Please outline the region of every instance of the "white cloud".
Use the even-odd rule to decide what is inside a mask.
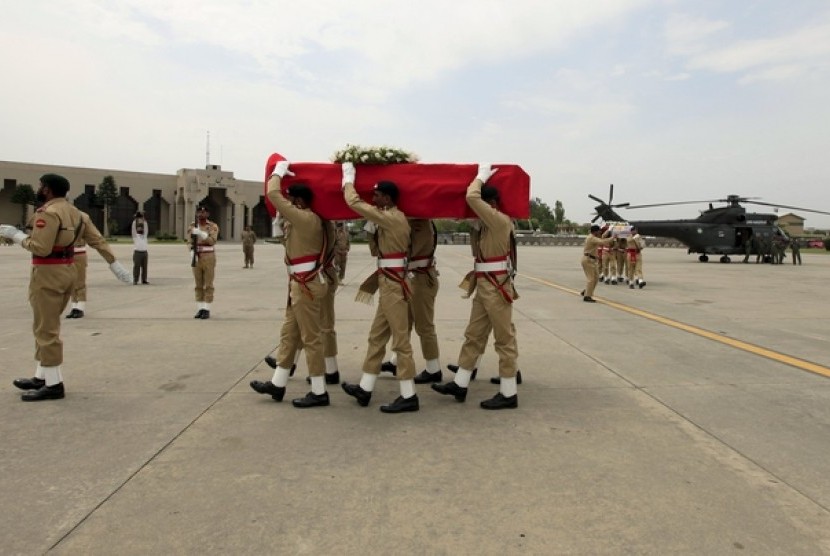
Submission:
[[[693,54],[705,49],[705,42],[711,36],[729,27],[729,23],[721,20],[714,20],[683,14],[672,14],[668,19],[665,26],[664,33],[667,44],[667,50],[669,54],[686,55]]]

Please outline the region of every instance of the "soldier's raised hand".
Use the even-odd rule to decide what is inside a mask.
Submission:
[[[485,184],[493,174],[495,174],[498,169],[492,169],[490,163],[480,163],[478,166],[478,172],[475,178]]]
[[[354,184],[356,176],[356,170],[352,162],[346,162],[342,164],[342,188],[345,188],[346,184],[350,183]]]
[[[272,173],[272,176],[277,176],[283,178],[285,175],[294,176],[295,174],[289,170],[290,162],[286,160],[284,160],[276,163],[275,167]]]

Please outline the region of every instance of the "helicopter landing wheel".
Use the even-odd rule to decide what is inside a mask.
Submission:
[[[708,262],[709,259],[707,255],[704,254],[699,256],[699,261],[704,263]]]
[[[731,260],[727,255],[723,255],[720,259],[720,262],[723,263],[730,263],[731,261]]]

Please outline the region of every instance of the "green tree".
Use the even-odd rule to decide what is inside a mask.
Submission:
[[[530,211],[531,219],[538,228],[547,233],[552,233],[556,231],[555,217],[550,207],[543,201],[537,197],[530,200]]]
[[[96,192],[96,203],[104,208],[104,229],[103,233],[105,237],[110,237],[110,221],[110,209],[115,203],[118,197],[118,193],[116,183],[112,175],[108,175],[103,178]]]
[[[18,184],[15,188],[10,202],[21,205],[21,219],[20,223],[21,227],[26,225],[27,207],[30,205],[35,205],[36,201],[36,195],[31,185],[27,184]]]
[[[557,200],[554,207],[554,223],[557,229],[564,223],[565,217],[565,210],[563,205],[561,201]]]

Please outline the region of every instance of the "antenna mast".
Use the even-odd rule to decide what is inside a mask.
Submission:
[[[208,168],[210,164],[210,134],[208,129],[207,133],[206,148],[206,166],[204,167]]]

